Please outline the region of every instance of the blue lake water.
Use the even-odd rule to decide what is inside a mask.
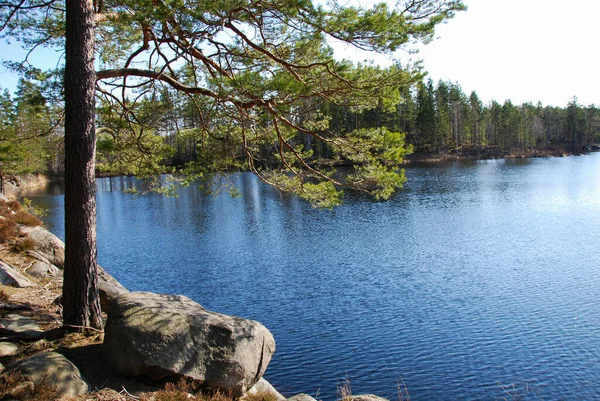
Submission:
[[[526,400],[600,400],[600,153],[580,157],[455,163],[407,168],[407,187],[387,202],[376,203],[359,196],[347,196],[345,204],[333,210],[316,210],[294,197],[283,196],[246,173],[231,175],[241,197],[207,195],[193,187],[180,190],[178,199],[154,194],[134,196],[120,191],[140,183],[131,178],[97,179],[99,263],[129,289],[185,294],[207,308],[260,321],[273,332],[278,347],[265,377],[286,396],[304,392],[326,401],[336,399],[336,389],[346,377],[354,394],[371,393],[397,400],[397,383],[407,387],[411,400],[498,400],[526,394]],[[60,184],[43,193],[27,194],[36,205],[49,209],[45,224],[58,235],[63,237],[63,199]]]

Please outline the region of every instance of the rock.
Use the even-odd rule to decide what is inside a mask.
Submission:
[[[375,395],[369,394],[365,394],[363,395],[356,395],[345,397],[342,399],[345,401],[389,401],[386,399]]]
[[[42,227],[32,227],[20,226],[21,233],[29,235],[36,242],[36,250],[28,251],[28,255],[41,263],[36,263],[28,269],[28,273],[35,277],[43,277],[48,276],[61,278],[60,270],[64,267],[64,243],[57,237]],[[129,292],[129,291],[101,267],[98,264],[98,272],[100,300],[102,311],[106,312],[110,301],[117,296]],[[50,265],[47,269],[47,265]]]
[[[283,401],[287,399],[275,389],[268,381],[262,378],[253,386],[247,391],[246,395],[251,395],[261,393],[266,393],[273,394],[278,401]],[[300,401],[312,401],[310,400],[297,400]],[[242,401],[245,399],[242,397]],[[315,401],[317,400],[312,400]]]
[[[129,293],[129,290],[122,285],[102,268],[101,266],[98,266],[98,284],[101,309],[104,313],[108,311],[110,301],[114,298],[125,293]],[[52,302],[57,305],[62,305],[62,296],[59,296]],[[62,282],[63,277],[59,274],[56,278],[59,282]]]
[[[3,181],[3,185],[4,195],[10,199],[14,199],[24,194],[20,193],[24,190],[26,197],[28,192],[31,193],[31,191],[26,191],[36,188],[46,186],[51,181],[48,177],[40,173],[33,173],[29,174],[25,174],[17,176],[5,177]]]
[[[31,381],[26,381],[20,383],[14,387],[9,390],[7,394],[9,400],[15,399],[16,400],[26,400],[32,398],[34,394],[35,388],[35,383]],[[6,395],[3,399],[7,399]]]
[[[44,263],[51,264],[51,262],[41,253],[37,251],[33,250],[29,250],[25,253],[29,256],[39,261]]]
[[[106,358],[119,374],[134,376],[145,376],[157,379],[175,379],[185,377],[200,381],[204,387],[228,393],[235,397],[241,396],[261,378],[275,350],[275,342],[270,332],[260,323],[242,318],[229,316],[209,311],[185,296],[134,292],[121,295],[111,301],[108,313],[103,350]]]
[[[50,182],[50,178],[44,174],[40,173],[31,173],[18,176],[18,184],[21,190],[33,189],[42,187],[46,187]]]
[[[2,184],[4,195],[4,196],[10,200],[12,199],[16,199],[18,197],[19,191],[18,180],[14,177],[8,177],[4,179],[3,180]]]
[[[17,345],[11,342],[0,342],[0,357],[3,357],[15,355],[18,352],[19,348]]]
[[[60,274],[60,270],[55,266],[51,264],[40,261],[36,261],[31,267],[26,270],[27,274],[37,278],[48,277],[48,276],[52,277],[56,277]]]
[[[26,278],[16,269],[0,260],[0,283],[6,285],[19,288],[24,288],[34,286],[34,284]]]
[[[288,400],[286,401],[317,401],[317,400],[309,395],[302,393],[286,399]]]
[[[107,312],[109,308],[109,304],[111,300],[122,294],[129,293],[129,290],[122,285],[102,268],[103,267],[98,266],[98,272],[100,300],[101,307],[102,311]]]
[[[44,333],[36,322],[30,318],[15,314],[9,314],[0,319],[0,330],[1,328],[3,333],[14,339],[18,339],[26,341],[32,341],[41,339],[43,337]]]
[[[42,254],[50,263],[60,268],[64,268],[64,243],[56,236],[41,226],[30,227],[21,225],[19,228],[21,235],[26,235],[35,241],[35,250]]]
[[[89,386],[82,377],[77,367],[62,355],[55,352],[44,352],[22,360],[9,367],[7,372],[19,372],[36,384],[44,380],[56,387],[57,397],[74,396],[89,392]]]

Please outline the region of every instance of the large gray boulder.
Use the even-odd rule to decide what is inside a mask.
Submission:
[[[20,361],[15,364],[8,367],[7,373],[15,371],[21,373],[30,381],[36,384],[44,381],[56,387],[57,397],[74,396],[89,392],[89,386],[82,377],[78,368],[61,354],[54,352],[44,352]]]
[[[20,288],[24,288],[33,286],[34,284],[13,267],[0,260],[0,283],[4,285]]]
[[[55,278],[61,281],[62,275],[57,266],[61,268],[64,267],[64,243],[57,237],[42,227],[21,227],[21,232],[26,233],[34,240],[36,249],[27,252],[28,255],[36,260],[27,271],[28,274],[39,278],[44,277]],[[110,300],[121,294],[130,292],[99,265],[98,266],[98,281],[100,300],[102,311],[107,311]]]
[[[104,313],[108,311],[109,304],[112,299],[124,293],[129,293],[129,290],[122,285],[102,268],[102,267],[98,265],[98,284],[101,309]],[[53,265],[46,265],[42,262],[37,261],[33,264],[31,268],[27,270],[27,273],[35,277],[43,277],[52,278],[62,284],[63,277],[60,271],[55,274],[53,270],[57,268]],[[55,302],[62,304],[62,297],[59,297]]]
[[[4,336],[6,336],[14,340],[31,341],[35,341],[40,339],[44,336],[44,332],[40,327],[36,321],[28,317],[17,314],[8,314],[0,317],[0,330]]]
[[[258,322],[208,311],[198,304],[185,296],[156,294],[144,292],[134,292],[121,295],[111,301],[105,330],[104,349],[105,356],[119,374],[134,376],[146,376],[156,379],[175,379],[185,377],[200,381],[204,387],[229,393],[238,398],[262,377],[275,350],[275,342],[271,333]]]
[[[102,267],[98,265],[98,281],[100,301],[102,311],[107,312],[109,308],[110,301],[118,296],[122,294],[129,293],[129,290],[122,285],[118,281],[105,271]]]
[[[20,226],[19,228],[21,235],[28,235],[35,243],[35,249],[52,264],[60,268],[64,268],[64,251],[65,247],[63,242],[56,236],[43,227],[39,226],[32,227],[28,226]]]
[[[102,267],[98,265],[98,283],[100,303],[101,309],[103,312],[107,312],[109,307],[110,301],[114,298],[122,294],[129,293],[129,290],[122,285],[102,268]],[[54,301],[59,304],[62,304],[62,295]],[[57,278],[62,284],[62,276],[57,276]]]
[[[47,263],[37,260],[26,270],[26,273],[34,277],[39,278],[52,277],[56,277],[60,275],[60,270],[55,266],[49,263]]]
[[[37,261],[26,271],[34,277],[52,277],[61,278],[61,274],[57,269],[62,269],[64,265],[65,245],[59,238],[41,226],[34,227],[20,226],[20,231],[22,235],[27,235],[35,241],[35,249],[26,253]],[[108,310],[108,305],[110,301],[117,296],[130,291],[128,290],[102,268],[98,266],[99,289],[101,306],[103,311]]]

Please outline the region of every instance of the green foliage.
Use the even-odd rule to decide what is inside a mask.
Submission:
[[[38,71],[34,74],[30,73],[32,80],[20,79],[14,97],[6,91],[0,95],[0,175],[7,176],[46,171],[49,164],[55,160],[56,152],[53,129],[60,117],[57,115],[57,111],[49,106],[48,85],[49,75]]]
[[[406,180],[404,170],[393,170],[378,163],[375,163],[356,167],[354,173],[349,176],[348,180],[353,183],[354,188],[363,188],[378,200],[387,200],[397,189],[402,187]]]
[[[97,72],[99,97],[97,153],[99,170],[109,174],[131,174],[146,177],[170,171],[167,161],[171,159],[180,172],[200,173],[249,169],[284,191],[294,191],[317,206],[339,204],[343,188],[354,188],[384,200],[403,182],[400,164],[410,149],[404,147],[404,137],[382,128],[384,115],[396,112],[402,90],[422,77],[419,66],[401,66],[399,62],[386,69],[366,63],[355,65],[347,60],[335,60],[328,39],[333,39],[363,50],[389,54],[401,48],[409,50],[419,41],[427,42],[433,38],[436,26],[466,8],[460,0],[431,0],[398,3],[393,8],[382,2],[369,8],[330,3],[324,5],[307,0],[272,0],[257,2],[245,0],[109,0],[97,4],[96,50],[101,70]],[[25,0],[20,7],[5,6],[0,13],[7,21],[2,34],[29,46],[43,45],[61,46],[64,32],[64,11],[37,0]],[[353,115],[371,115],[374,119],[361,127],[342,124],[331,127],[332,114],[320,109],[323,105],[346,108]],[[335,176],[319,163],[324,156],[357,166],[352,174]],[[29,104],[45,105],[42,98],[30,97]],[[172,193],[171,187],[162,185],[161,190]],[[271,169],[279,179],[269,180]],[[33,74],[34,69],[24,68],[24,72]]]
[[[97,170],[110,175],[134,175],[144,178],[154,177],[169,170],[164,166],[164,161],[173,155],[174,149],[165,143],[165,138],[157,135],[152,123],[159,113],[153,114],[150,102],[146,101],[139,106],[140,112],[140,118],[146,118],[134,124],[123,115],[117,114],[110,106],[104,105],[98,109],[98,124],[102,125],[97,131]]]
[[[329,208],[340,205],[342,200],[343,192],[337,190],[334,184],[328,181],[316,182],[317,183],[303,181],[299,176],[291,176],[281,173],[270,172],[267,176],[267,181],[283,191],[298,194],[301,198],[310,202],[314,207]]]
[[[26,212],[37,218],[38,218],[39,224],[34,224],[36,225],[40,225],[42,224],[39,218],[41,218],[47,215],[48,210],[42,208],[33,204],[30,198],[22,198],[21,201],[21,208]]]
[[[102,172],[112,175],[134,175],[143,178],[152,177],[167,171],[163,163],[173,152],[172,148],[165,144],[163,138],[151,132],[144,132],[125,130],[120,131],[108,137],[104,135],[100,138],[100,144],[97,155],[97,168]]]
[[[397,166],[403,161],[404,157],[412,151],[411,147],[405,145],[405,135],[397,132],[391,132],[385,127],[370,129],[360,129],[349,132],[346,136],[333,139],[334,147],[339,150],[339,155],[355,164],[381,163],[385,165]]]

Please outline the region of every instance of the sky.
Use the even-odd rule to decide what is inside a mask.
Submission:
[[[501,103],[509,99],[515,104],[540,101],[543,105],[564,106],[576,95],[580,104],[600,104],[600,52],[597,45],[600,34],[600,25],[597,21],[600,11],[600,1],[590,0],[464,0],[469,10],[457,14],[455,18],[437,28],[435,41],[421,48],[413,59],[422,59],[424,66],[435,83],[440,79],[460,84],[465,94],[475,90],[484,102],[495,100]],[[8,45],[0,42],[0,58],[20,59],[23,53],[16,44]],[[33,61],[54,67],[59,54],[53,51],[35,54]],[[14,89],[16,78],[0,66],[0,87]],[[342,48],[343,56],[365,58],[362,54],[353,55],[353,50]],[[399,52],[397,57],[405,63],[409,57],[405,52]]]
[[[500,102],[510,98],[515,104],[540,101],[545,105],[564,106],[576,95],[581,104],[600,104],[600,54],[598,50],[600,2],[596,0],[467,0],[468,11],[457,14],[455,18],[439,28],[436,33],[437,39],[419,51],[426,69],[434,80],[442,79],[458,82],[467,93],[474,89],[485,100],[495,99]]]

